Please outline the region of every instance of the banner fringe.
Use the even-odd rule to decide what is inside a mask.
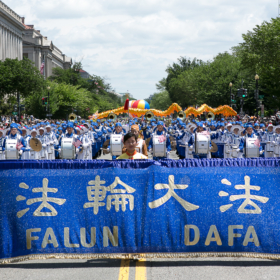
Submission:
[[[0,264],[5,264],[24,261],[33,260],[59,259],[129,259],[134,260],[141,259],[146,258],[144,259],[163,258],[196,258],[219,257],[235,257],[256,258],[276,260],[280,259],[280,254],[251,253],[238,252],[236,253],[228,252],[220,253],[222,252],[215,253],[217,252],[203,252],[199,253],[145,253],[141,254],[137,253],[129,254],[35,254],[4,259],[0,259]]]

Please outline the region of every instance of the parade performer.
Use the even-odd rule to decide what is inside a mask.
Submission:
[[[280,157],[280,125],[279,125],[274,128],[275,134],[274,152],[274,157]]]
[[[5,139],[6,141],[4,134],[5,131],[4,130],[0,130],[0,160],[5,160]]]
[[[31,131],[31,137],[28,138],[28,143],[27,143],[30,150],[29,155],[29,159],[32,160],[39,160],[40,158],[40,151],[34,151],[30,145],[31,138],[32,139],[34,139],[40,141],[37,137],[37,133],[38,134],[36,129],[34,127]]]
[[[45,135],[47,139],[48,143],[47,149],[48,157],[49,160],[54,160],[55,158],[55,146],[59,145],[55,134],[52,130],[51,132],[51,126],[49,124],[44,128],[46,128],[46,132]]]
[[[260,139],[257,135],[253,133],[253,126],[251,125],[247,125],[245,137],[242,138],[240,144],[240,152],[243,152],[246,158],[258,157],[260,155],[264,152],[261,145],[260,144]],[[251,141],[247,141],[249,137]]]
[[[130,132],[124,136],[124,144],[126,148],[126,152],[124,153],[116,159],[132,159],[130,160],[139,159],[148,159],[148,157],[136,151],[136,148],[138,144],[137,140],[138,140],[136,135],[134,133]]]
[[[21,157],[22,160],[26,160],[30,159],[30,148],[28,144],[30,138],[29,131],[27,127],[22,127],[21,129],[22,133],[22,137],[24,140],[26,144],[26,147]]]
[[[40,159],[43,160],[48,160],[48,154],[47,147],[49,144],[48,138],[47,138],[45,134],[45,130],[44,127],[39,127],[39,135],[37,137],[41,143],[42,145],[42,150],[40,152]]]
[[[86,160],[90,159],[91,155],[91,151],[89,148],[89,147],[91,144],[91,143],[86,134],[86,128],[83,126],[78,126],[74,129],[76,129],[77,137],[78,140],[82,142],[81,147],[79,147],[79,151],[77,155],[77,159]]]
[[[25,141],[18,132],[18,126],[16,123],[12,123],[10,126],[10,132],[8,136],[6,136],[5,147],[6,155],[6,159],[19,159],[24,151],[26,147],[26,143]],[[18,153],[16,151],[17,149]]]
[[[160,159],[169,158],[170,153],[171,149],[171,145],[170,141],[169,136],[165,130],[163,121],[158,121],[157,126],[152,135],[151,139],[149,143],[148,150],[151,151],[153,150],[153,159],[156,160]],[[162,154],[159,157],[158,154]]]
[[[231,151],[230,144],[229,144],[232,132],[231,133],[232,123],[228,123],[226,126],[226,128],[223,134],[222,140],[224,144],[224,158],[231,158]]]
[[[272,123],[269,123],[268,128],[267,126],[267,131],[264,135],[263,137],[263,141],[266,143],[265,148],[264,158],[273,157],[274,152],[275,134],[273,132],[273,127]]]
[[[125,134],[125,130],[123,128],[121,123],[119,122],[117,122],[115,126],[115,130],[113,132],[110,136],[110,143],[107,148],[108,153],[110,150],[112,154],[112,159],[114,160],[119,156],[122,154],[122,147],[123,149],[122,143],[120,138],[120,140],[116,137],[116,141],[114,141],[115,143],[113,148],[112,145],[112,139],[115,138],[114,135],[117,135],[122,136]]]
[[[209,132],[206,131],[202,123],[201,122],[197,124],[197,128],[195,132],[192,135],[188,143],[189,149],[191,152],[192,150],[193,157],[198,159],[207,158],[211,158],[210,147],[211,149],[211,143],[210,136]],[[202,142],[204,142],[203,145],[203,149],[200,148]],[[204,139],[199,139],[202,138]]]
[[[232,128],[233,133],[231,134],[229,142],[231,150],[231,154],[230,152],[231,158],[243,158],[243,152],[241,152],[242,146],[241,147],[241,142],[243,138],[241,135],[242,130],[243,130],[241,126],[239,125],[233,125]]]
[[[76,154],[78,154],[80,150],[80,140],[78,143],[77,135],[73,133],[74,131],[74,126],[72,122],[68,122],[70,123],[67,123],[66,128],[67,133],[63,134],[62,138],[60,139],[59,148],[60,158],[65,159],[74,159],[76,158]],[[74,144],[77,143],[76,145]]]

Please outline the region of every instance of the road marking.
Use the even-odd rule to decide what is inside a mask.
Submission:
[[[136,262],[136,267],[135,280],[145,280],[147,279],[146,272],[146,266],[145,259],[140,259],[140,260]]]
[[[121,264],[120,269],[119,276],[118,280],[128,280],[129,278],[129,268],[130,260],[124,259],[122,261],[121,259]]]

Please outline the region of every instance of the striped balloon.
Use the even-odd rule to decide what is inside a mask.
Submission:
[[[147,101],[143,100],[138,100],[134,101],[130,101],[131,103],[129,104],[130,108],[145,109],[150,109],[150,106]]]

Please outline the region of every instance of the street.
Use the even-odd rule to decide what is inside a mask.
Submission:
[[[85,280],[89,279],[94,280],[102,279],[111,280],[139,280],[150,279],[154,280],[205,279],[213,279],[217,280],[222,279],[232,280],[253,279],[279,279],[280,267],[280,262],[275,260],[268,260],[244,258],[191,258],[189,259],[150,259],[138,261],[120,260],[108,260],[104,259],[96,260],[83,260],[55,259],[27,261],[18,263],[5,264],[0,266],[1,280],[8,280],[15,279],[19,280],[30,279],[58,279]]]

